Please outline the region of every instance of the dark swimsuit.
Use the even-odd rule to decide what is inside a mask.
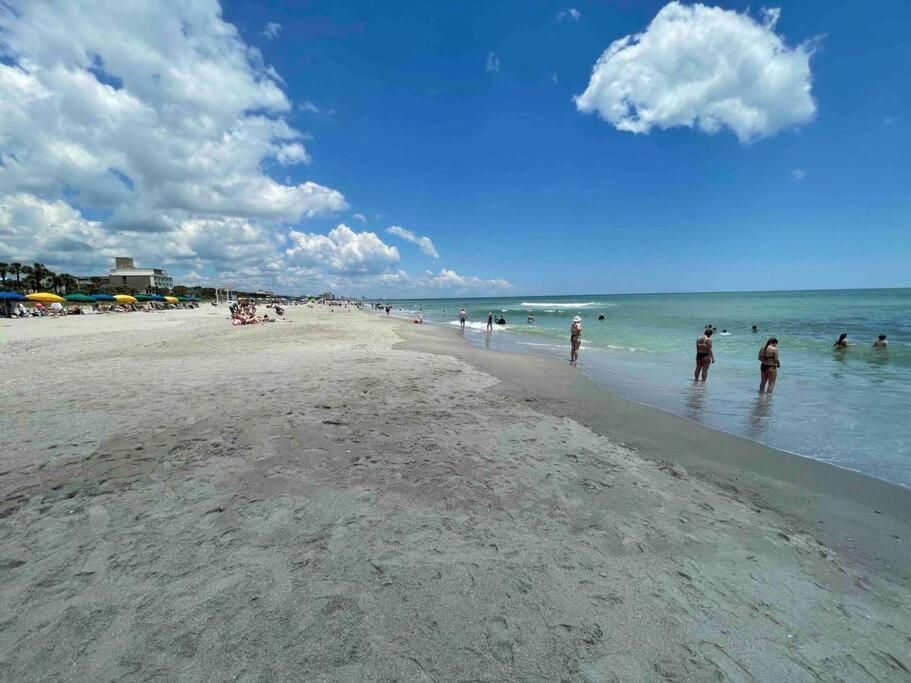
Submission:
[[[760,359],[761,365],[761,372],[766,372],[771,369],[777,369],[777,365],[773,364],[768,364],[762,360],[768,360],[768,358],[764,353]]]

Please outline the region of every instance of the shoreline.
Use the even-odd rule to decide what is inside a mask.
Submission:
[[[616,394],[580,370],[551,357],[531,353],[482,349],[460,338],[459,330],[433,325],[420,326],[392,316],[405,339],[396,348],[453,356],[501,380],[497,390],[517,400],[532,398],[535,409],[574,420],[601,435],[628,446],[645,459],[682,465],[688,473],[724,489],[732,487],[739,494],[746,494],[757,507],[772,509],[789,519],[804,532],[819,535],[829,545],[880,570],[908,571],[911,552],[897,541],[911,526],[911,489],[862,473],[767,445]]]

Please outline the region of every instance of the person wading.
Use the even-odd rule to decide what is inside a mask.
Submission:
[[[770,338],[759,352],[758,359],[761,364],[760,370],[761,374],[759,389],[760,393],[765,392],[772,394],[774,389],[777,377],[777,371],[780,367],[779,354],[777,347],[778,341],[776,338]]]
[[[713,334],[713,329],[707,327],[702,335],[696,339],[696,365],[694,375],[694,381],[699,381],[701,376],[701,381],[706,381],[710,365],[714,362],[714,358],[711,338]]]

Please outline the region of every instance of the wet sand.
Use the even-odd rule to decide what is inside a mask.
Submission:
[[[212,678],[340,680],[655,680],[666,679],[895,680],[909,677],[911,662],[907,491],[764,448],[611,396],[555,362],[472,350],[444,332],[353,312],[291,308],[291,321],[232,330],[221,308],[56,320],[0,321],[0,439],[8,446],[0,457],[0,666],[10,680],[110,678]]]

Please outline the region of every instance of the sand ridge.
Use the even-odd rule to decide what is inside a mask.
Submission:
[[[4,403],[0,438],[12,447],[0,459],[0,602],[7,606],[0,624],[0,666],[12,679],[149,677],[350,680],[568,680],[691,679],[884,680],[908,677],[911,615],[908,586],[870,572],[742,497],[691,476],[678,464],[645,461],[633,450],[570,420],[537,411],[535,403],[498,393],[496,378],[449,356],[397,350],[396,324],[364,313],[291,308],[288,322],[232,330],[221,308],[156,314],[6,323],[0,394]]]

